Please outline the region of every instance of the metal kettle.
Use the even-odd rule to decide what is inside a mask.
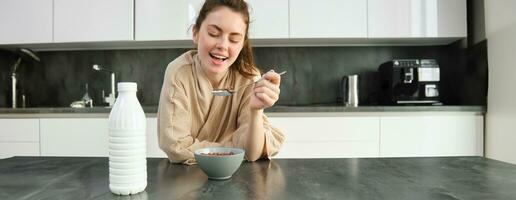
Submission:
[[[349,76],[344,76],[342,79],[341,85],[341,89],[343,97],[343,104],[348,107],[357,107],[359,103],[359,98],[358,94],[359,94],[358,88],[359,80],[359,76],[357,75],[347,75]]]

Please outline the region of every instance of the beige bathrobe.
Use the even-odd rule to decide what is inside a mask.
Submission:
[[[268,158],[278,152],[284,140],[283,134],[277,129],[271,126],[263,112],[252,112],[249,103],[252,92],[252,86],[243,89],[231,96],[215,96],[211,95],[212,88],[211,84],[200,66],[200,61],[197,55],[197,51],[192,50],[185,53],[170,63],[167,67],[160,96],[158,112],[158,140],[160,148],[166,153],[170,161],[174,163],[195,164],[193,152],[199,148],[210,147],[235,147],[245,149],[248,136],[252,131],[261,131],[265,138],[265,149],[261,157]],[[235,71],[229,70],[219,84],[219,88],[236,88],[241,85],[252,83],[253,80],[246,78]],[[255,128],[251,131],[250,120],[253,114],[263,117],[263,128]]]

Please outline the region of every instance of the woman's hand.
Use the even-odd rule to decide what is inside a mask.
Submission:
[[[255,84],[253,89],[253,93],[250,100],[250,107],[253,109],[262,109],[270,107],[274,105],[279,98],[280,90],[280,83],[281,79],[280,75],[272,70],[263,75],[263,79]]]

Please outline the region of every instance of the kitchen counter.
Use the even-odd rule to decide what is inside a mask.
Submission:
[[[287,106],[277,105],[265,110],[266,113],[303,113],[326,112],[338,113],[377,112],[474,112],[482,114],[486,112],[486,108],[483,106],[370,106],[348,107],[332,104],[321,104],[317,105],[295,106]],[[70,114],[68,113],[77,114],[108,114],[111,110],[111,108],[104,107],[82,108],[58,107],[35,107],[33,108],[18,108],[14,109],[10,108],[0,108],[0,114]],[[151,115],[157,113],[157,106],[145,106],[143,108],[146,113]]]
[[[151,158],[147,159],[148,185],[145,192],[133,195],[130,199],[277,199],[440,199],[513,199],[516,195],[516,165],[509,164],[480,157],[447,157],[445,158],[373,158],[351,159],[275,159],[271,161],[260,161],[252,163],[244,162],[231,179],[224,181],[208,180],[204,173],[196,166],[188,166],[171,164],[165,158]],[[6,200],[11,199],[125,199],[111,193],[108,186],[108,158],[102,157],[90,158],[80,157],[14,157],[0,160],[0,199]]]

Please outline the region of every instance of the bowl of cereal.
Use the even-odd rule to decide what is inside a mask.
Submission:
[[[245,152],[244,150],[238,148],[220,147],[209,147],[205,148],[199,149],[194,152],[194,156],[196,160],[198,165],[201,169],[208,177],[209,179],[218,180],[222,180],[229,179],[237,170],[241,164],[243,160]]]

